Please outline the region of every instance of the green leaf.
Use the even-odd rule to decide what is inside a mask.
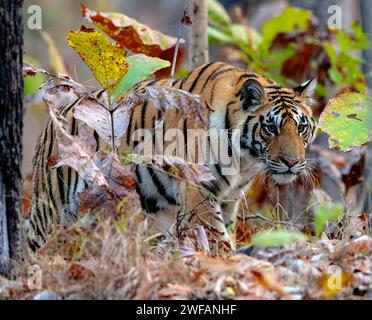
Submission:
[[[230,19],[229,15],[225,9],[222,4],[215,0],[208,0],[208,14],[209,22],[213,25],[219,28],[224,28],[228,27],[231,23],[231,19]]]
[[[233,38],[229,35],[213,27],[209,26],[208,27],[207,31],[208,33],[208,40],[218,42],[222,44],[228,44],[233,43]]]
[[[126,92],[134,85],[140,81],[144,80],[150,75],[160,69],[165,68],[170,66],[169,61],[163,60],[159,58],[150,57],[143,54],[136,54],[131,56],[126,59],[126,63],[128,64],[128,70],[125,76],[121,80],[115,90],[115,96],[118,97],[122,94]]]
[[[343,75],[334,67],[333,67],[328,70],[328,74],[331,80],[337,85],[338,85],[342,84],[343,80]]]
[[[325,43],[323,43],[323,47],[325,50],[327,54],[330,59],[331,64],[334,65],[336,64],[337,59],[337,55],[334,48],[331,43],[327,42]]]
[[[24,77],[24,96],[26,97],[28,94],[33,93],[39,91],[40,86],[41,86],[46,79],[46,75],[39,73],[38,73],[33,76]],[[24,58],[24,62],[31,65],[38,67],[39,65],[37,61],[31,57],[25,54]]]
[[[358,93],[347,93],[338,96],[330,100],[321,114],[319,121],[319,127],[330,135],[330,146],[344,151],[348,150],[353,146],[360,146],[365,144],[369,141],[371,141],[372,134],[371,113],[371,99],[366,95]]]
[[[319,206],[315,211],[314,225],[315,237],[319,237],[322,231],[325,224],[329,221],[337,221],[341,216],[343,212],[343,205],[340,203],[333,203],[329,201],[327,202],[322,202]]]
[[[350,26],[351,29],[354,34],[354,42],[352,46],[352,49],[358,50],[362,50],[367,49],[369,44],[368,41],[367,35],[363,32],[362,28],[358,22],[354,21],[353,21]]]
[[[283,33],[292,31],[296,29],[305,29],[308,25],[311,13],[311,11],[290,6],[286,6],[283,10],[281,14],[268,20],[263,24],[262,28],[262,32],[263,44],[268,48],[272,42],[279,33]]]
[[[341,51],[341,52],[345,52],[345,53],[350,49],[351,45],[351,40],[349,36],[346,32],[339,32],[341,33],[337,33],[335,37],[340,47]]]
[[[306,235],[300,232],[288,231],[265,231],[257,233],[253,236],[252,243],[254,246],[261,247],[267,247],[283,245],[288,244],[299,241],[305,241],[309,238]]]

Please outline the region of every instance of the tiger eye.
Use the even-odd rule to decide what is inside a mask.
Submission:
[[[276,131],[276,126],[272,124],[267,126],[267,130],[271,133],[275,133]]]

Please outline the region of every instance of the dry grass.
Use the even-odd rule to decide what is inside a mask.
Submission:
[[[250,255],[236,254],[226,259],[208,256],[204,253],[195,251],[192,257],[182,258],[179,253],[176,239],[168,238],[161,241],[147,237],[147,221],[139,210],[130,211],[126,206],[119,214],[106,209],[96,213],[96,221],[85,228],[84,220],[70,229],[60,228],[49,238],[44,248],[35,253],[26,250],[25,260],[19,264],[18,275],[13,281],[0,277],[0,299],[11,299],[55,298],[60,299],[305,299],[372,299],[371,263],[372,249],[372,238],[366,235],[352,241],[330,240],[326,238],[277,247],[251,250]],[[37,289],[30,288],[30,265],[41,269],[42,279],[41,288]],[[334,276],[331,265],[341,267],[341,282],[337,283],[335,288],[329,287]],[[131,214],[125,212],[137,212]]]

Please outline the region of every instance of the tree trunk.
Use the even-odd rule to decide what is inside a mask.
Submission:
[[[189,64],[192,69],[197,67],[209,61],[208,44],[207,28],[208,24],[208,11],[207,0],[191,0],[191,19],[192,23],[189,36]]]
[[[20,238],[19,220],[21,215],[22,207],[21,195],[22,177],[21,172],[22,150],[21,140],[23,123],[22,119],[23,84],[22,68],[23,44],[22,9],[22,4],[23,0],[0,0],[0,274],[10,275],[13,263],[19,258]]]

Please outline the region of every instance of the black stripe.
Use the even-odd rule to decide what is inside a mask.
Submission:
[[[176,86],[179,82],[183,80],[184,79],[179,79],[175,80],[172,84],[172,87]]]
[[[183,90],[183,86],[188,80],[191,76],[192,75],[194,74],[195,70],[192,70],[187,76],[187,77],[183,79],[181,83],[180,88],[181,89]]]
[[[248,116],[245,122],[243,130],[243,136],[247,134],[248,132],[248,125],[250,121],[251,120],[255,118],[255,116]]]
[[[227,68],[223,70],[217,72],[215,72],[221,68],[218,68],[213,72],[209,75],[203,86],[201,91],[203,91],[205,88],[208,82],[215,79],[217,77],[221,75],[230,71],[236,70],[235,66],[230,68]]]
[[[181,91],[186,80],[186,78],[183,78],[181,81],[181,83],[179,87],[180,90],[181,88]]]
[[[229,110],[227,107],[225,115],[225,129],[229,130],[228,131],[228,156],[231,157],[232,155],[231,138],[231,133],[232,135],[230,128],[229,114]]]
[[[214,165],[216,170],[218,174],[227,184],[228,185],[230,186],[230,183],[226,176],[222,175],[221,169],[219,164],[216,164]]]
[[[132,123],[134,110],[132,110],[131,113],[129,120],[127,129],[127,133],[126,142],[129,147],[131,137],[131,133]]]
[[[53,173],[52,169],[49,168],[47,174],[47,180],[49,187],[49,196],[51,200],[51,204],[54,208],[56,203],[56,202],[54,198],[53,188],[52,184],[51,177]],[[54,132],[52,124],[51,123],[50,141],[47,159],[49,159],[51,155],[53,150]]]
[[[242,74],[239,78],[237,82],[238,84],[242,79],[251,78],[258,78],[258,75],[253,73],[245,73],[247,74]]]
[[[184,118],[183,128],[184,142],[185,154],[185,158],[186,160],[187,152],[187,145],[188,141],[187,132],[187,118]]]
[[[266,89],[281,89],[282,87],[278,85],[271,85],[269,86],[265,86]]]
[[[223,64],[219,65],[211,74],[210,73],[206,80],[202,87],[201,92],[204,90],[207,84],[210,80],[213,75],[219,70],[225,66],[225,64]]]
[[[107,90],[104,89],[100,90],[96,97],[98,99],[100,99],[102,95],[102,94]]]
[[[157,174],[151,167],[147,167],[149,175],[150,175],[157,189],[158,193],[164,197],[168,202],[174,205],[178,205],[176,199],[167,193],[165,187],[157,175]]]
[[[141,113],[141,129],[144,129],[145,127],[145,122],[147,121],[145,121],[148,102],[148,100],[146,99],[142,108]]]
[[[132,138],[134,138],[133,141],[133,149],[135,149],[139,142],[138,139],[137,125],[136,123],[134,130],[135,136]]]
[[[147,83],[146,86],[151,86],[160,81],[162,80],[157,79],[155,80],[153,80]]]
[[[152,143],[154,147],[156,144],[156,137],[155,130],[156,116],[153,116],[152,121]]]
[[[202,68],[201,69],[198,74],[195,78],[191,86],[188,91],[188,92],[192,93],[193,90],[197,84],[198,81],[205,71],[213,64],[215,63],[209,63],[207,64]]]
[[[201,184],[202,186],[216,196],[220,189],[216,181],[217,180],[211,180],[213,181],[203,182]]]
[[[212,76],[210,80],[214,80],[215,79],[219,76],[223,74],[231,71],[235,71],[237,69],[234,67],[230,67],[232,68],[227,68],[216,73]]]
[[[35,218],[39,217],[39,214],[35,214],[34,216],[30,218],[30,222],[33,230],[36,231],[36,234],[43,239],[44,239],[44,236],[42,232],[39,227],[39,224],[33,219],[37,219]],[[40,213],[40,212],[37,208],[37,212]]]
[[[100,142],[98,133],[95,131],[93,132],[93,136],[96,142],[96,151],[98,151],[100,147]]]
[[[62,167],[58,167],[57,170],[58,189],[58,191],[60,196],[61,202],[63,205],[65,202],[65,191],[63,178],[62,171]]]

